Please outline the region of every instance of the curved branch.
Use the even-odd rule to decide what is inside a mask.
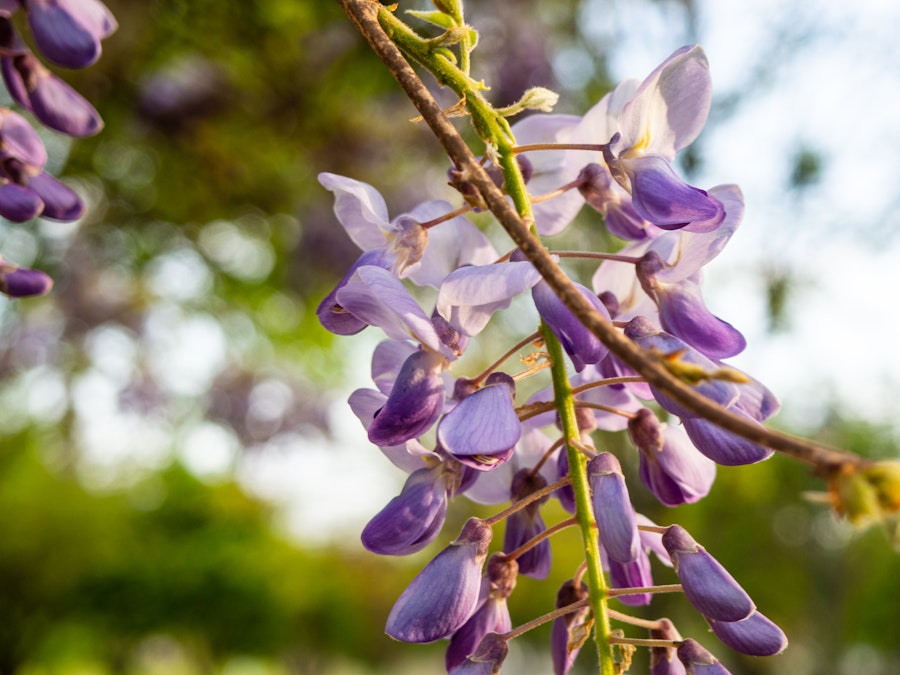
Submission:
[[[644,377],[652,385],[685,407],[717,425],[750,441],[770,448],[812,465],[821,476],[831,476],[846,465],[860,465],[868,462],[859,456],[761,426],[722,408],[670,374],[660,362],[623,335],[580,294],[537,237],[494,183],[416,73],[379,23],[379,13],[389,11],[375,0],[337,0],[390,71],[457,167],[478,190],[487,206],[523,253],[532,263],[562,301],[609,349],[612,353]]]

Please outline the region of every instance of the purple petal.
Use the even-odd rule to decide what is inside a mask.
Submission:
[[[33,35],[39,49],[48,59],[59,65],[70,68],[81,68],[91,65],[99,58],[101,51],[100,41],[114,31],[117,26],[114,18],[107,8],[98,0],[28,0],[28,16]]]
[[[324,172],[318,175],[319,182],[327,189],[333,192],[335,196],[334,212],[338,220],[353,241],[364,251],[384,247],[386,243],[386,233],[390,228],[389,217],[386,204],[378,191],[368,184],[346,177]]]
[[[705,305],[697,278],[690,277],[671,284],[660,282],[654,273],[665,265],[657,254],[650,250],[636,266],[637,276],[645,292],[652,297],[658,306],[661,325],[667,331],[680,338],[710,358],[718,360],[736,355],[746,347],[746,342],[740,332],[711,313]]]
[[[681,661],[677,659],[676,649],[671,647],[652,647],[650,661],[650,675],[685,675],[685,669]],[[650,638],[655,639],[679,642],[683,639],[669,619],[663,618],[658,620],[658,627],[650,629]]]
[[[679,659],[685,667],[687,675],[731,675],[731,673],[709,652],[698,643],[692,639],[688,638],[681,643],[677,649],[677,655]]]
[[[555,150],[544,150],[528,154],[533,170],[528,183],[529,193],[535,196],[548,193],[574,180],[579,172],[580,166],[570,160],[570,152]],[[572,132],[581,119],[577,116],[552,114],[545,115],[535,114],[525,118],[513,125],[512,130],[518,144],[557,143],[569,142]],[[562,232],[575,217],[585,201],[577,190],[570,190],[550,200],[535,204],[533,209],[536,230],[544,237]]]
[[[737,621],[750,615],[755,606],[749,596],[725,568],[699,545],[681,526],[671,525],[662,536],[662,542],[671,558],[687,599],[706,617],[721,621]]]
[[[504,382],[482,388],[466,398],[454,407],[441,421],[437,429],[437,438],[439,443],[447,452],[461,460],[471,456],[484,457],[490,467],[492,457],[505,454],[515,446],[521,436],[521,424],[516,413],[508,386]]]
[[[610,557],[607,562],[611,587],[616,589],[639,588],[653,585],[653,581],[649,557],[642,549],[638,555],[636,560],[628,563],[620,563]],[[638,594],[621,595],[615,596],[618,601],[630,606],[638,606],[650,604],[653,595],[649,593],[636,593]]]
[[[636,211],[642,218],[666,230],[678,229],[692,223],[695,231],[715,229],[724,220],[725,210],[721,202],[703,190],[689,185],[682,180],[666,160],[656,155],[647,155],[619,161],[630,180],[633,204]]]
[[[788,645],[787,637],[777,625],[759,612],[754,610],[747,618],[733,622],[716,621],[711,619],[707,620],[714,633],[724,644],[738,652],[753,656],[771,656],[782,652]]]
[[[412,581],[395,603],[387,620],[386,633],[395,639],[406,642],[427,643],[450,635],[460,628],[475,610],[480,588],[482,567],[486,558],[491,537],[491,529],[480,520],[472,518],[464,526],[459,538],[437,555]]]
[[[368,326],[367,322],[353,315],[340,305],[337,299],[338,292],[345,287],[358,269],[363,266],[374,265],[384,267],[386,264],[383,257],[383,252],[379,250],[365,252],[354,263],[335,287],[320,303],[317,309],[317,315],[323,327],[333,333],[340,335],[352,335],[358,333]]]
[[[639,471],[641,480],[663,505],[672,507],[688,503],[695,503],[708,494],[716,475],[716,464],[697,450],[682,431],[666,425],[661,430],[663,437],[663,445],[659,450],[653,451],[641,449]]]
[[[0,260],[0,292],[12,297],[18,298],[38,296],[48,293],[53,285],[52,279],[41,271],[17,267]]]
[[[489,633],[482,639],[474,653],[458,666],[449,671],[448,675],[495,675],[500,672],[501,666],[508,653],[508,646],[506,640],[496,633]]]
[[[707,118],[711,104],[712,88],[707,59],[702,49],[696,45],[680,48],[671,55],[645,79],[618,116],[618,124],[623,137],[622,146],[629,147],[646,138],[647,151],[659,154],[671,160],[677,152],[693,142],[699,134]]]
[[[75,221],[84,214],[85,206],[82,200],[75,191],[43,170],[40,174],[27,178],[27,188],[37,194],[45,204],[41,213],[41,217],[62,221]]]
[[[633,340],[640,346],[646,349],[654,349],[664,354],[675,354],[681,352],[680,360],[685,363],[697,366],[710,373],[720,369],[717,364],[679,338],[660,330],[644,317],[638,316],[631,320],[625,328],[625,335]],[[719,380],[704,380],[693,387],[698,393],[725,407],[729,407],[738,400],[739,390],[735,384]],[[684,419],[696,417],[696,413],[680,405],[651,386],[654,397],[663,409]]]
[[[553,663],[554,675],[566,675],[571,668],[580,650],[576,645],[570,652],[569,646],[572,629],[583,625],[589,613],[589,608],[585,607],[554,619],[551,632],[551,655]],[[570,578],[560,588],[557,594],[556,603],[557,609],[571,605],[588,597],[588,587],[582,582],[578,588]]]
[[[532,288],[532,296],[536,307],[541,317],[550,327],[559,339],[562,345],[571,358],[576,371],[582,371],[586,365],[599,363],[608,353],[608,349],[562,302],[546,282],[542,281]],[[575,283],[575,286],[585,298],[589,300],[596,310],[609,319],[609,313],[594,293],[582,285]]]
[[[530,262],[508,262],[490,265],[463,267],[449,274],[441,285],[437,302],[437,310],[454,327],[471,336],[478,334],[485,326],[494,312],[509,307],[512,299],[531,288],[540,281],[541,276]]]
[[[0,136],[3,146],[3,156],[8,156],[19,160],[30,167],[42,168],[47,160],[46,150],[38,134],[24,117],[8,109],[0,108]]]
[[[443,408],[445,389],[442,372],[446,364],[444,357],[431,351],[423,350],[414,353],[405,361],[384,406],[377,414],[368,431],[369,440],[379,446],[393,446],[422,435],[435,423]]]
[[[441,476],[440,466],[434,469],[426,468],[420,469],[409,476],[399,496],[392,499],[366,526],[361,535],[362,544],[367,550],[384,555],[407,555],[423,549],[438,535],[445,519],[447,507],[447,487]]]
[[[764,460],[773,455],[774,451],[721,428],[709,421],[702,418],[682,418],[685,430],[696,448],[716,463],[727,466],[736,466],[756,463]],[[729,411],[755,423],[756,421],[736,407],[732,407]]]
[[[103,123],[99,115],[92,105],[66,83],[42,66],[32,54],[28,53],[9,58],[2,58],[2,67],[3,77],[10,91],[19,103],[28,109],[47,127],[71,136],[82,137],[94,135],[102,129]]]
[[[40,214],[44,207],[44,203],[34,191],[11,182],[0,183],[0,216],[14,222],[24,222]]]
[[[629,563],[636,560],[640,552],[640,538],[635,519],[634,509],[631,503],[620,464],[613,454],[605,452],[592,458],[587,464],[587,470],[592,492],[592,504],[599,531],[600,540],[611,559],[621,563]]]
[[[448,672],[461,665],[475,651],[481,640],[487,633],[493,632],[502,634],[511,630],[512,626],[506,599],[489,598],[459,630],[453,634],[447,649],[445,660],[446,667]]]
[[[484,234],[471,222],[463,216],[458,216],[428,230],[428,244],[418,268],[408,276],[416,285],[427,285],[438,288],[447,276],[456,269],[468,265],[488,265],[499,257],[493,246]],[[450,203],[442,201],[434,201],[418,206],[409,214],[419,222],[425,222],[451,211]]]
[[[367,324],[379,327],[392,339],[403,340],[411,337],[431,349],[455,358],[453,352],[440,341],[433,324],[400,280],[382,267],[372,266],[360,266],[343,287],[338,289],[336,295],[337,304]]]

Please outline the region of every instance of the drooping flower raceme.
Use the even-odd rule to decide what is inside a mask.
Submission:
[[[320,183],[333,193],[336,219],[363,253],[317,308],[322,325],[337,334],[352,334],[371,326],[385,333],[372,358],[373,388],[354,391],[350,403],[372,442],[409,477],[398,495],[368,522],[360,537],[366,549],[383,555],[407,555],[440,540],[449,504],[460,496],[482,504],[511,504],[494,518],[468,520],[461,534],[437,553],[399,597],[385,623],[389,636],[409,643],[450,639],[445,665],[450,673],[495,673],[502,666],[512,634],[509,610],[518,573],[542,580],[552,572],[551,535],[571,522],[548,524],[546,503],[555,497],[566,511],[590,518],[611,600],[626,607],[651,604],[655,593],[651,554],[673,569],[687,597],[726,646],[751,655],[780,653],[787,640],[722,566],[677,525],[657,526],[635,510],[632,495],[647,490],[664,506],[692,505],[711,491],[718,464],[741,464],[764,460],[772,451],[716,427],[625,365],[566,307],[521,251],[510,242],[493,244],[463,213],[486,206],[464,172],[453,166],[447,173],[462,205],[430,199],[391,220],[385,201],[373,186],[334,174],[320,173]],[[707,60],[699,46],[678,49],[645,79],[625,81],[583,115],[533,115],[511,126],[532,207],[535,230],[544,237],[564,231],[587,201],[610,234],[626,241],[619,251],[584,252],[600,264],[587,286],[573,280],[572,288],[638,346],[718,406],[760,424],[778,409],[777,400],[762,384],[725,363],[747,346],[741,332],[706,309],[702,291],[702,268],[719,254],[743,220],[744,202],[739,188],[725,184],[704,191],[681,180],[675,167],[676,156],[698,137],[710,110],[711,84]],[[554,673],[568,673],[593,623],[582,569],[559,591],[551,639]],[[650,632],[665,645],[653,648],[653,675],[726,671],[712,655],[661,618]],[[631,483],[624,456],[594,446],[594,430],[629,433],[639,480]],[[509,350],[489,324],[504,315],[526,334]],[[585,469],[587,500],[577,501],[571,468],[576,460]],[[496,153],[483,159],[496,185],[506,187]],[[528,400],[519,398],[527,380],[544,377],[550,364],[554,381],[527,385]],[[561,250],[556,257],[564,267],[581,253]],[[441,3],[437,14],[452,12],[452,3]],[[493,531],[505,519],[503,542]],[[492,543],[498,548],[485,569]],[[591,514],[576,512],[586,502]]]

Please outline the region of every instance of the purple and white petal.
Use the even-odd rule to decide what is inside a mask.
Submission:
[[[727,466],[736,466],[756,463],[765,460],[774,454],[773,450],[752,442],[729,431],[723,429],[706,419],[695,417],[682,419],[683,425],[694,446],[712,460],[719,464]],[[728,409],[733,413],[743,417],[749,422],[756,423],[754,419],[735,406]]]
[[[438,312],[454,327],[471,337],[478,334],[485,326],[494,312],[507,308],[513,298],[527,291],[540,281],[541,276],[530,262],[507,262],[489,265],[463,267],[448,275],[441,285],[437,301]]]
[[[355,244],[365,251],[385,246],[387,233],[392,229],[389,220],[388,210],[383,198],[375,188],[363,182],[335,174],[324,172],[318,175],[319,182],[327,189],[333,192],[335,196],[334,212],[338,220]]]

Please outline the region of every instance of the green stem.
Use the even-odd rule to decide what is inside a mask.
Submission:
[[[595,631],[594,635],[598,653],[601,675],[613,675],[614,671],[610,622],[607,605],[607,587],[602,568],[597,534],[598,528],[594,517],[586,468],[586,459],[573,442],[580,438],[571,386],[566,373],[563,350],[556,336],[546,324],[542,323],[542,331],[551,361],[551,371],[556,404],[564,434],[569,465],[569,474],[575,496],[577,520],[581,530],[587,568],[587,578],[589,589],[589,599],[595,619]]]

